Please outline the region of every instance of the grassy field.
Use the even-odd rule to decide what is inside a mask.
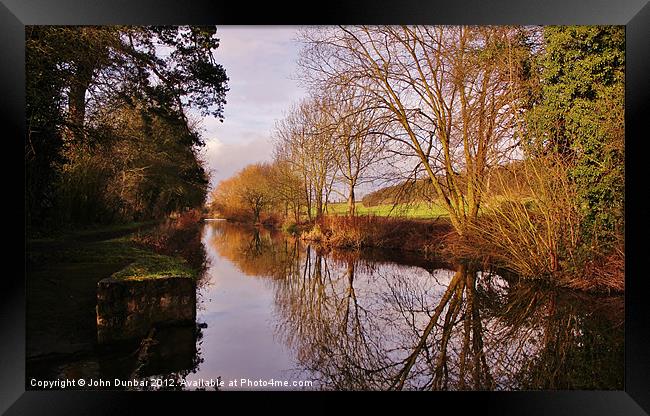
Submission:
[[[384,217],[396,217],[416,219],[426,219],[449,218],[447,211],[440,205],[421,202],[409,204],[398,204],[396,207],[391,204],[382,204],[375,206],[367,207],[361,202],[356,202],[356,215],[372,215]],[[509,199],[501,196],[496,196],[484,201],[479,210],[479,214],[484,213],[487,207],[497,207],[501,204],[510,201]],[[329,203],[327,214],[332,215],[346,215],[348,211],[348,205],[345,201],[341,203]],[[529,197],[525,197],[518,200],[530,208],[534,208],[534,200]]]
[[[384,204],[371,207],[366,207],[360,201],[356,205],[356,211],[357,215],[372,215],[386,217],[401,217],[408,218],[431,219],[442,217],[448,217],[447,212],[441,207],[437,205],[424,203],[418,203],[406,205],[404,204],[394,206],[390,204]],[[333,215],[343,215],[347,214],[348,207],[347,203],[335,203],[328,205],[328,214]]]

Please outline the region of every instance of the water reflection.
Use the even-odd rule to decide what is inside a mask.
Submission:
[[[260,277],[271,283],[273,302],[272,320],[277,341],[285,345],[297,377],[307,375],[318,382],[317,388],[343,390],[415,389],[420,390],[602,389],[622,389],[623,367],[623,298],[599,298],[517,281],[507,281],[493,273],[473,269],[466,265],[456,265],[451,269],[417,258],[415,262],[391,252],[384,256],[392,261],[381,261],[382,256],[374,253],[327,252],[274,232],[220,222],[205,225],[213,228],[207,245],[214,255],[235,265],[245,278]],[[212,359],[210,349],[203,352],[205,361]]]
[[[170,276],[147,280],[122,280],[107,278],[100,281],[97,287],[97,305],[96,309],[97,323],[97,339],[100,344],[108,344],[126,340],[134,340],[143,339],[155,325],[166,323],[183,323],[194,327],[196,316],[196,284],[192,279]]]
[[[287,269],[294,257],[298,256],[299,244],[297,239],[285,235],[279,231],[225,222],[210,222],[205,226],[212,228],[208,242],[208,250],[212,250],[218,257],[226,259],[235,264],[240,271],[248,276],[252,276],[276,278],[282,278],[293,271]]]

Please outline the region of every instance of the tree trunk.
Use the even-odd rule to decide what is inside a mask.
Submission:
[[[316,207],[317,211],[316,214],[316,218],[321,218],[323,214],[323,190],[322,186],[318,185],[316,190],[315,191],[316,203]]]
[[[253,210],[254,220],[255,223],[258,223],[260,218],[260,213],[261,209],[259,207],[255,206]]]
[[[312,219],[312,198],[311,185],[307,185],[305,182],[306,207],[307,209],[308,220],[311,221]]]
[[[355,214],[355,199],[354,186],[351,184],[350,186],[348,202],[348,215],[350,216],[354,216]]]
[[[84,140],[84,126],[86,106],[85,96],[92,79],[93,68],[87,67],[83,65],[78,65],[77,69],[73,77],[68,94],[68,127],[71,133],[71,137],[75,143],[82,143]]]

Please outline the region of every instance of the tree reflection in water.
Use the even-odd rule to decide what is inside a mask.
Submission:
[[[223,224],[212,240],[213,247],[223,256],[234,262],[245,274],[272,278],[275,293],[277,333],[293,351],[302,369],[324,389],[349,390],[491,390],[536,389],[622,389],[623,367],[623,300],[619,298],[600,298],[513,280],[507,281],[493,273],[476,270],[461,264],[450,270],[431,264],[426,268],[391,262],[364,259],[364,253],[326,252],[269,231]]]

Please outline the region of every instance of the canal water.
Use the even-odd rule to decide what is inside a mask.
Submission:
[[[279,232],[220,221],[206,221],[200,234],[207,265],[195,288],[169,278],[119,287],[97,294],[97,327],[73,315],[88,333],[84,348],[72,345],[78,352],[50,354],[26,361],[28,380],[86,380],[88,384],[76,388],[208,390],[511,390],[623,390],[624,367],[624,297],[594,296],[519,280],[487,269],[481,270],[424,258],[420,254],[374,250],[356,251],[326,250]],[[123,333],[120,324],[139,333],[133,340],[111,339]],[[38,389],[43,386],[27,384],[27,388]],[[94,299],[88,299],[89,309],[93,309]]]
[[[204,224],[202,239],[207,253],[208,267],[197,288],[197,322],[200,328],[192,368],[181,373],[188,386],[200,386],[204,380],[220,380],[220,390],[272,390],[289,389],[384,390],[388,389],[437,390],[623,389],[623,297],[597,297],[501,277],[496,273],[424,260],[421,256],[379,251],[356,252],[323,250],[277,232],[220,221],[209,221]]]

